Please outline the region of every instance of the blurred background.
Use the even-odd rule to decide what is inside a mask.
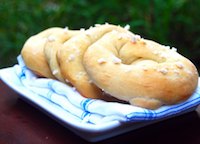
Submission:
[[[118,25],[124,26],[128,23],[131,27],[131,31],[137,34],[141,35],[141,37],[154,40],[164,45],[172,46],[178,48],[178,52],[192,60],[199,69],[200,65],[200,1],[198,0],[124,0],[51,0],[1,0],[0,3],[0,68],[11,66],[16,63],[16,56],[19,55],[25,41],[31,36],[47,28],[56,26],[61,27],[65,27],[67,26],[71,29],[87,28],[97,23],[102,24],[106,22]]]

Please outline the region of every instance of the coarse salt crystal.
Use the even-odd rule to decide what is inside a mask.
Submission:
[[[115,30],[110,31],[114,34],[115,34],[119,33]]]
[[[122,60],[117,57],[113,57],[112,61],[114,62],[112,63],[118,64],[122,62]]]
[[[48,41],[51,42],[55,41],[56,40],[55,36],[51,35],[48,37]]]
[[[165,46],[163,47],[167,50],[170,50],[170,46]]]
[[[75,58],[74,54],[70,54],[68,58],[68,61],[73,61]]]
[[[70,81],[67,79],[65,79],[65,82],[69,83]]]
[[[177,52],[177,48],[173,47],[170,49],[175,52]]]
[[[56,70],[53,70],[52,74],[53,72],[53,76],[54,75],[58,73],[58,69],[54,69]]]
[[[141,36],[139,35],[134,35],[134,36],[136,39],[137,40],[141,39]]]
[[[101,24],[95,24],[96,28],[97,27],[101,26]]]
[[[100,64],[107,62],[106,61],[106,59],[104,58],[100,58],[96,61]]]
[[[66,27],[64,29],[64,33],[67,33],[69,29],[70,28]]]
[[[83,32],[85,31],[85,28],[81,28],[80,31]]]
[[[94,26],[90,26],[89,29],[92,29],[93,27]]]
[[[192,74],[192,71],[189,70],[185,71],[189,74]]]
[[[125,30],[129,30],[130,29],[130,25],[127,24],[124,28]]]
[[[175,64],[177,65],[176,66],[180,69],[181,69],[185,66],[181,63],[179,62]]]
[[[131,40],[132,43],[135,43],[136,41],[135,37],[132,37]]]
[[[131,40],[132,42],[136,42],[137,40],[141,39],[141,36],[139,35],[133,35],[133,36]]]
[[[163,68],[159,70],[158,71],[165,75],[169,72],[168,71],[166,68]]]

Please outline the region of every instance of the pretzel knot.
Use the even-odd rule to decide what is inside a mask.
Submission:
[[[27,40],[22,50],[22,55],[26,64],[29,68],[43,76],[57,79],[68,84],[70,84],[85,97],[113,101],[120,100],[128,102],[133,105],[151,109],[155,109],[163,105],[169,105],[178,103],[185,100],[191,96],[197,86],[198,80],[198,73],[196,67],[188,59],[177,53],[176,48],[171,48],[168,46],[164,46],[153,41],[141,38],[140,36],[134,34],[128,30],[129,27],[121,28],[123,27],[107,24],[103,25],[97,25],[88,29],[73,30],[58,28],[52,28],[38,34]],[[32,52],[33,48],[38,49],[34,53]],[[35,58],[38,58],[39,62],[35,62]],[[38,47],[34,48],[37,43]]]
[[[136,35],[130,36],[125,33],[115,31],[106,34],[88,48],[84,56],[83,63],[89,76],[93,82],[107,93],[119,99],[127,101],[134,105],[151,109],[155,109],[164,104],[174,104],[182,101],[188,98],[196,88],[198,79],[198,74],[194,65],[187,59],[177,53],[175,48],[169,48],[168,46],[164,46],[150,40],[142,39]]]

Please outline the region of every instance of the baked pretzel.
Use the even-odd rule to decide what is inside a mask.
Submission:
[[[72,30],[65,28],[50,28],[28,39],[25,44],[21,52],[26,65],[33,71],[41,76],[57,79],[73,86],[85,97],[105,100],[110,101],[116,101],[116,98],[123,101],[126,101],[133,105],[151,109],[155,109],[163,105],[169,105],[178,103],[189,98],[197,87],[198,79],[198,73],[196,67],[188,59],[177,53],[176,49],[161,45],[153,41],[145,39],[128,31],[128,26],[124,28],[114,25],[107,24],[103,25],[97,25],[88,29]]]
[[[45,44],[44,49],[44,53],[48,64],[50,68],[53,75],[59,80],[63,82],[69,82],[65,80],[67,79],[66,78],[64,79],[61,72],[60,73],[60,68],[57,57],[57,52],[64,42],[68,40],[74,36],[80,34],[81,32],[82,31],[74,30],[69,30],[66,26],[66,28],[55,31],[55,32],[48,36],[48,39],[46,43]]]
[[[164,104],[169,105],[177,103],[187,99],[194,91],[197,86],[198,78],[198,74],[196,68],[189,60],[177,53],[175,48],[169,48],[168,46],[164,46],[150,40],[143,39],[136,35],[134,37],[121,32],[113,31],[106,34],[88,48],[84,55],[83,63],[88,74],[92,82],[104,91],[117,98],[123,100],[130,102],[133,105],[151,109],[156,109]]]
[[[53,27],[45,30],[35,35],[30,37],[25,43],[21,51],[21,54],[27,67],[33,71],[38,75],[43,77],[54,78],[55,78],[51,71],[47,61],[45,55],[43,51],[44,51],[44,47],[47,41],[48,41],[48,37],[53,33],[55,33],[58,31],[62,31],[62,28],[57,27]]]
[[[90,79],[87,74],[83,65],[82,61],[85,51],[87,51],[87,48],[100,38],[105,34],[113,30],[126,32],[127,34],[131,35],[132,33],[122,27],[108,24],[104,24],[106,25],[99,25],[95,27],[92,27],[80,34],[75,36],[63,43],[63,46],[60,47],[58,51],[57,56],[62,74],[64,79],[66,79],[66,81],[70,81],[73,86],[84,96],[90,98],[102,99],[107,100],[111,99],[111,97],[105,96],[101,89],[100,89],[90,81]]]

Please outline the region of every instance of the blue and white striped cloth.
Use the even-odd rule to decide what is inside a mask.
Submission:
[[[174,105],[170,106],[162,106],[161,108],[154,110],[150,110],[129,105],[130,104],[125,104],[114,102],[107,102],[100,100],[90,99],[82,97],[75,89],[63,83],[56,80],[45,78],[39,78],[30,71],[25,65],[21,56],[18,56],[18,64],[14,66],[15,73],[25,87],[36,94],[47,99],[54,104],[58,105],[68,112],[75,116],[79,118],[82,122],[95,124],[112,121],[116,120],[125,122],[129,121],[133,121],[154,120],[159,119],[178,114],[200,104],[200,84],[193,95],[186,101],[179,104]]]

